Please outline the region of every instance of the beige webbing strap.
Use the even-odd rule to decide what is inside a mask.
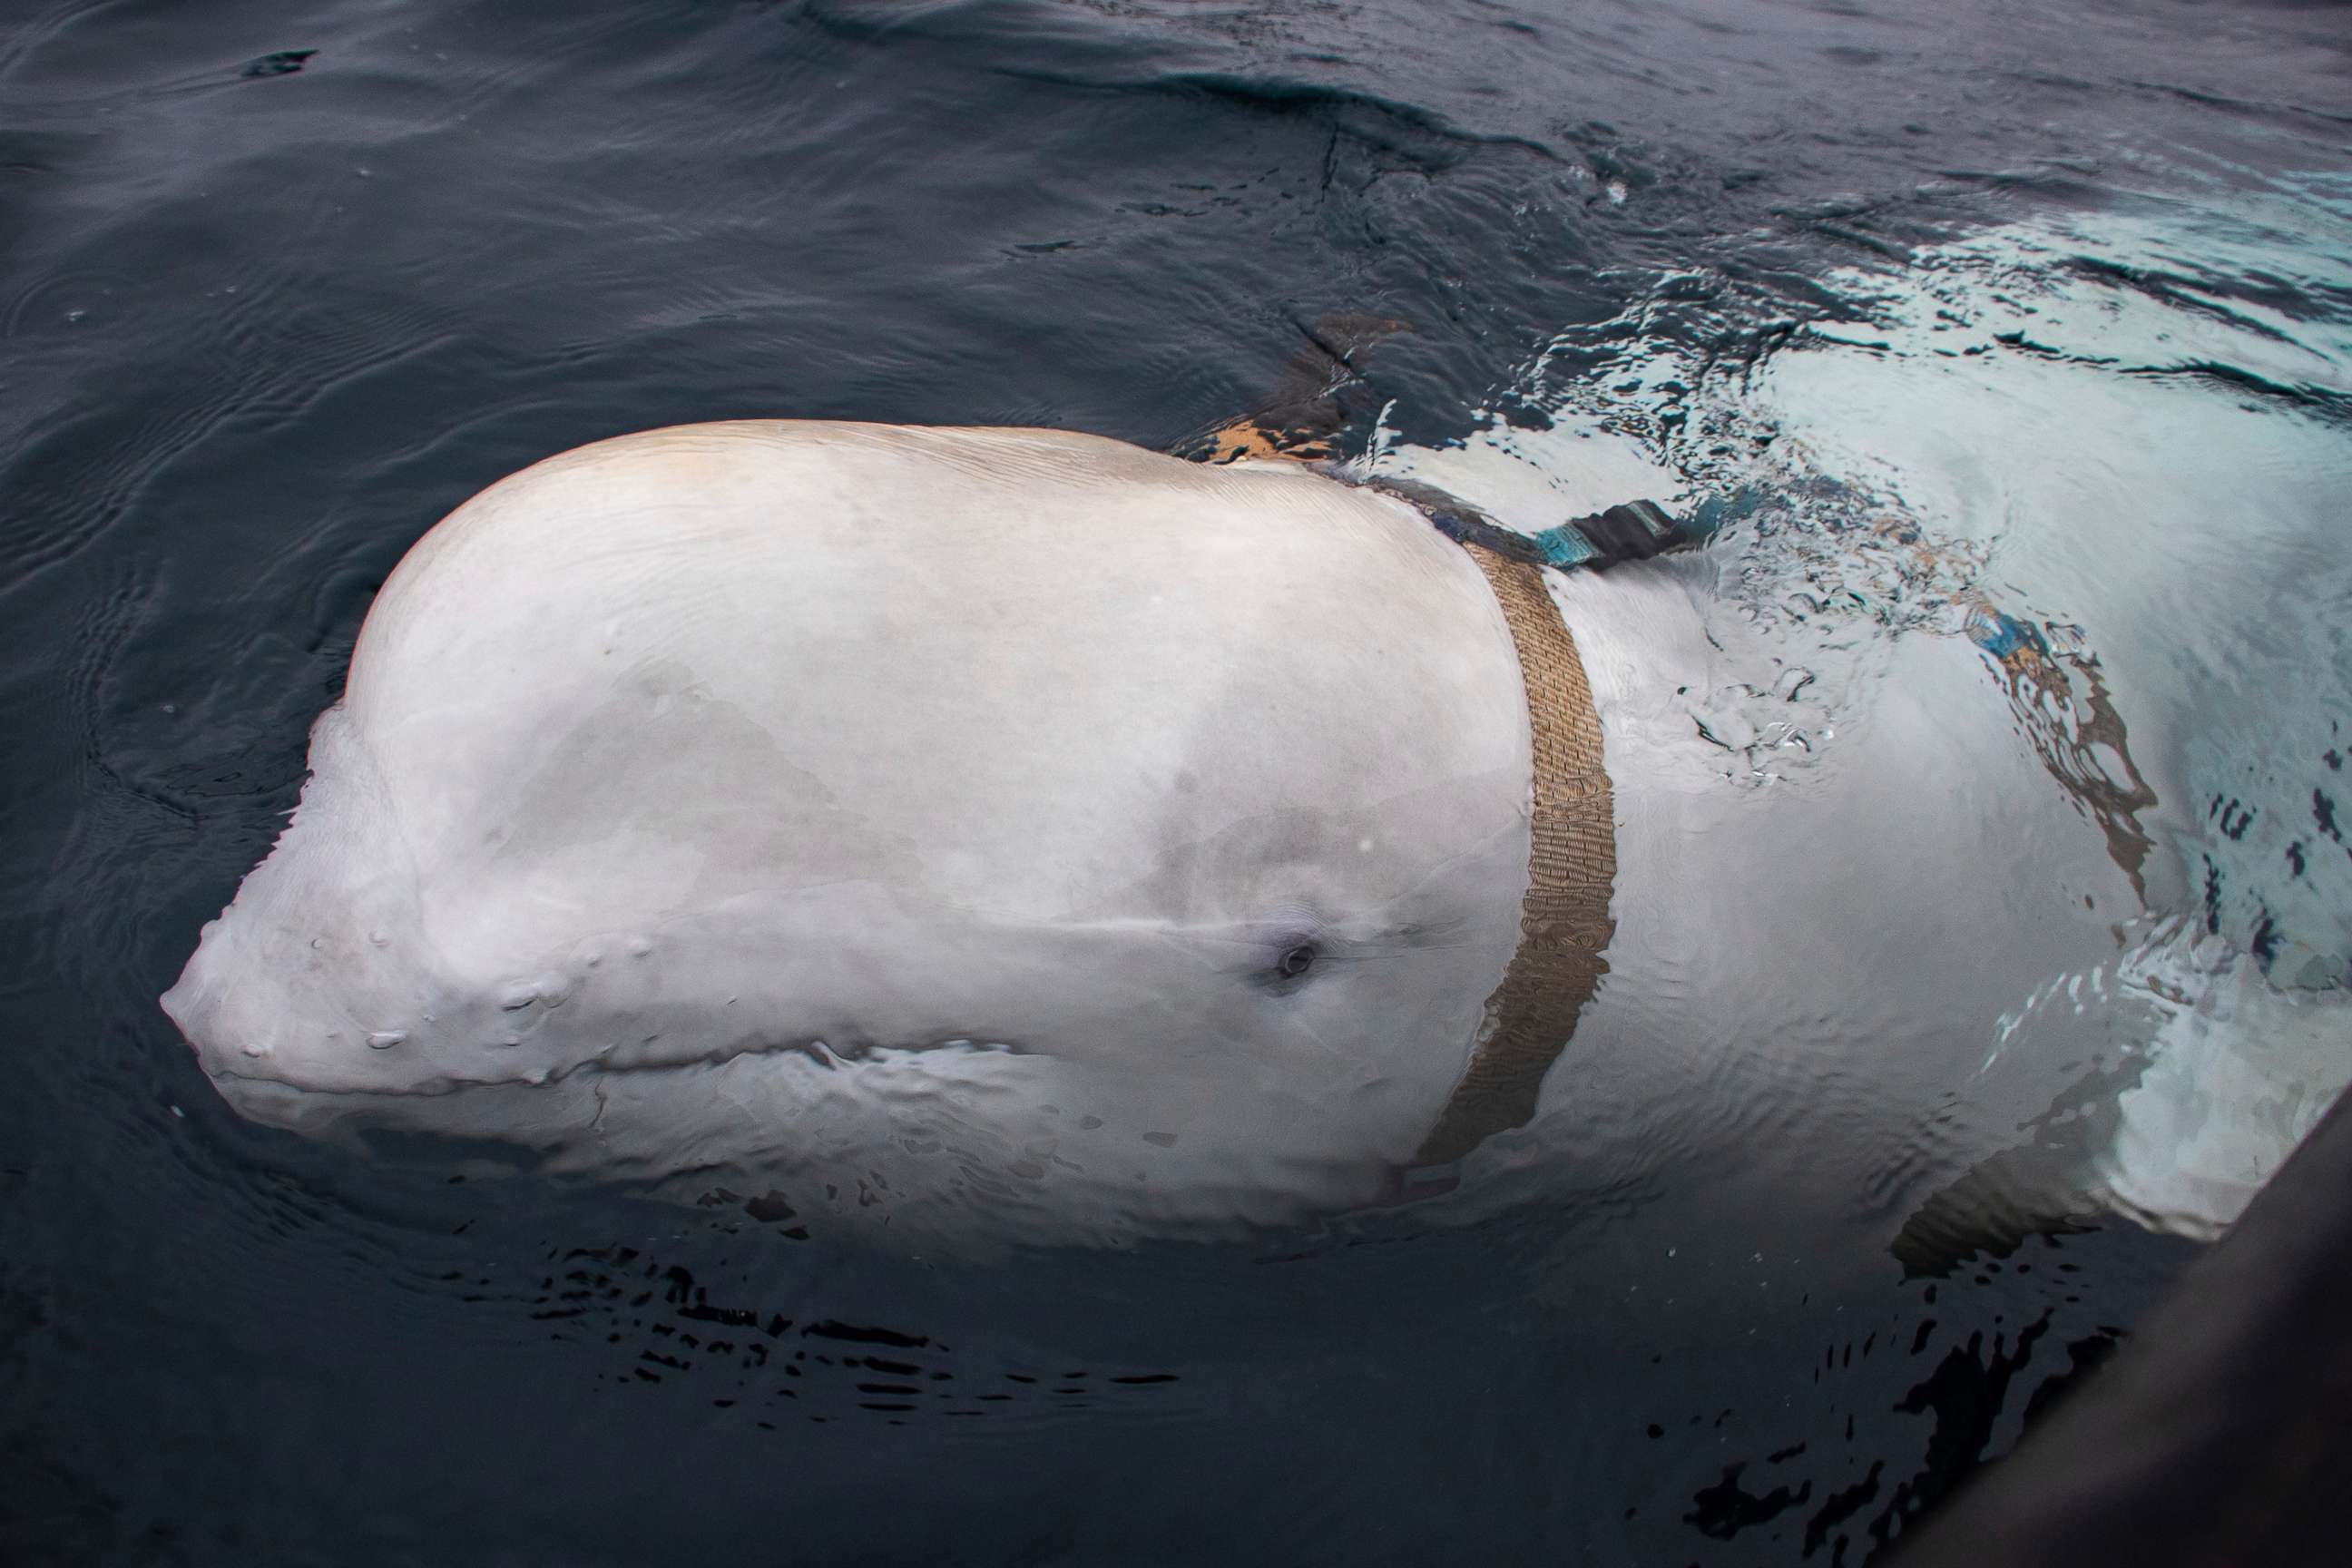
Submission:
[[[1485,1019],[1471,1061],[1414,1160],[1416,1165],[1442,1164],[1459,1159],[1489,1136],[1531,1120],[1543,1077],[1564,1048],[1607,966],[1604,953],[1614,931],[1610,909],[1615,869],[1613,808],[1597,712],[1576,647],[1536,566],[1465,543],[1496,597],[1509,627],[1523,674],[1534,756],[1531,849],[1518,947],[1485,1008]]]

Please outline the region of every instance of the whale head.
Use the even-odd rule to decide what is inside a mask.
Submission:
[[[1204,468],[1088,437],[743,423],[626,437],[551,459],[476,497],[413,548],[370,611],[341,700],[313,728],[310,777],[289,828],[203,939],[163,1005],[227,1099],[248,1115],[305,1128],[388,1125],[500,1138],[586,1173],[810,1191],[868,1172],[908,1210],[1079,1217],[1076,1229],[1272,1219],[1374,1195],[1424,1142],[1459,1082],[1520,939],[1530,844],[1531,733],[1519,663],[1496,597],[1464,552],[1401,503],[1283,466]]]

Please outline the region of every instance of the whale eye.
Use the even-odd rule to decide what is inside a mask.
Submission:
[[[1305,975],[1313,965],[1318,955],[1317,948],[1311,943],[1300,943],[1290,947],[1282,953],[1276,962],[1276,968],[1279,976],[1286,980],[1296,980]]]

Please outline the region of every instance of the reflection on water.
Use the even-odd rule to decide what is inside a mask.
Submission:
[[[530,1321],[550,1324],[549,1336],[555,1342],[612,1345],[628,1361],[597,1372],[594,1378],[622,1386],[681,1384],[714,1410],[738,1410],[753,1428],[772,1432],[781,1419],[821,1425],[866,1414],[888,1419],[1021,1419],[1032,1406],[1076,1414],[1181,1381],[1174,1373],[1112,1367],[1055,1369],[1043,1363],[976,1369],[927,1334],[825,1319],[805,1321],[719,1298],[684,1265],[662,1263],[625,1246],[573,1248],[553,1258],[528,1301]]]
[[[343,4],[48,9],[0,32],[5,479],[0,539],[9,1080],[0,1114],[0,1546],[12,1560],[739,1562],[955,1552],[961,1560],[1858,1562],[1889,1541],[2133,1326],[2193,1248],[2096,1212],[2202,1234],[2341,1085],[2352,885],[2346,412],[2352,351],[2338,18],[2323,9],[1950,6],[1192,7],[990,4],[552,13]],[[427,522],[504,472],[614,431],[746,413],[1057,426],[1174,448],[1268,401],[1287,428],[1454,489],[1529,531],[1637,496],[1722,513],[1706,553],[1557,587],[1623,721],[1608,738],[1623,816],[1612,970],[1527,1127],[1495,1139],[1444,1198],[1234,1247],[1028,1257],[991,1268],[846,1251],[751,1199],[706,1211],[315,1148],[228,1114],[152,1006],[197,930],[274,840],[374,588]],[[1317,322],[1354,314],[1363,336],[1313,343]]]
[[[2050,623],[2038,629],[1982,605],[1971,608],[1969,636],[2002,670],[2011,708],[2051,775],[2096,820],[2116,865],[2131,879],[2135,893],[2145,899],[2143,868],[2151,845],[2137,816],[2159,803],[2132,761],[2125,725],[2111,700],[2095,657],[2082,649],[2080,628]]]

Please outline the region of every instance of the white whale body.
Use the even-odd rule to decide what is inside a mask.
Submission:
[[[227,1099],[248,1116],[331,1136],[425,1131],[544,1170],[626,1180],[769,1218],[882,1225],[901,1240],[1110,1241],[1291,1222],[1395,1196],[1459,1108],[1529,926],[1537,766],[1523,649],[1483,568],[1406,501],[1280,460],[1204,466],[1067,433],[743,421],[626,436],[551,458],[467,501],[409,552],[370,610],[341,700],[318,721],[300,807],[163,1001]],[[2281,994],[2242,963],[2221,973],[2152,888],[2186,879],[2134,825],[2136,773],[2081,661],[1976,647],[1957,599],[1927,636],[1860,636],[1834,616],[1779,627],[1748,612],[1706,554],[1598,575],[1546,574],[1540,592],[1576,640],[1612,790],[1603,982],[1557,1016],[1569,1049],[1518,1112],[1481,1127],[1469,1212],[1527,1196],[1560,1170],[1603,1189],[1676,1160],[1900,1215],[1963,1171],[2060,1122],[2069,1152],[2011,1163],[2069,1187],[2023,1202],[2028,1215],[2104,1206],[2198,1235],[2225,1225],[2342,1082],[2338,998]],[[1643,490],[1643,464],[1569,422],[1433,451],[1388,447],[1367,465],[1548,523]],[[1864,531],[1829,565],[1910,605],[1940,603],[1933,562],[1906,536]],[[2016,1206],[2000,1163],[1938,1213]],[[2160,733],[2148,777],[2175,795]]]

